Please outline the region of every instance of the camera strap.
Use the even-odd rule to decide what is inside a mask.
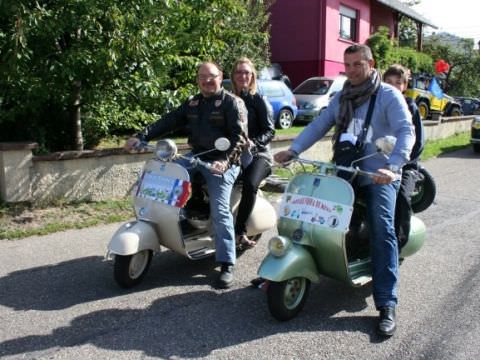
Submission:
[[[371,120],[378,90],[371,95],[368,108],[366,117],[363,125],[361,134],[359,136],[357,141],[356,146],[358,149],[362,149],[364,145],[364,143],[368,130]]]

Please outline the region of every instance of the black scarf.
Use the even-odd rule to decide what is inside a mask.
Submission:
[[[381,82],[380,77],[377,71],[373,69],[368,79],[358,86],[352,86],[348,79],[344,84],[340,98],[339,104],[340,106],[338,116],[336,120],[335,132],[332,141],[336,142],[342,133],[346,131],[353,117],[354,110],[370,99],[371,95],[379,88]]]

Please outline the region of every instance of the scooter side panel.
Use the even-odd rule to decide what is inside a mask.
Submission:
[[[160,247],[158,241],[158,237],[152,224],[142,221],[135,221],[122,225],[113,236],[108,245],[109,252],[120,255],[132,255],[138,253],[139,251],[149,249],[155,251],[160,251]]]
[[[412,255],[418,251],[423,245],[425,240],[426,234],[426,227],[422,220],[415,216],[411,216],[411,225],[409,237],[407,242],[402,248],[400,254],[401,257],[406,257]]]
[[[310,253],[305,247],[293,244],[285,256],[278,258],[270,254],[265,257],[260,266],[258,272],[259,276],[268,280],[278,282],[283,281],[297,277],[303,277],[308,279],[313,282],[319,282],[319,278],[315,261]]]
[[[247,222],[247,235],[251,236],[265,232],[275,227],[277,223],[277,215],[273,207],[266,199],[262,197],[257,197],[254,208]]]
[[[251,236],[263,233],[275,227],[277,223],[277,214],[272,204],[263,197],[261,190],[258,190],[258,192],[254,207],[247,222],[247,235]],[[236,218],[238,211],[238,207],[241,200],[241,187],[234,187],[231,197],[231,202],[232,212]]]

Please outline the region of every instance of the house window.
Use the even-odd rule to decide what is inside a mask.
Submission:
[[[341,5],[340,6],[340,38],[352,41],[356,41],[357,16],[357,11],[351,8]]]

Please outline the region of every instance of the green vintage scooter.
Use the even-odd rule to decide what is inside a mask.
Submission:
[[[308,294],[311,282],[318,283],[322,275],[344,282],[356,287],[364,285],[371,281],[371,262],[369,254],[368,229],[365,219],[365,204],[359,199],[355,199],[354,190],[349,182],[335,175],[341,170],[349,172],[357,176],[373,176],[374,174],[352,167],[344,167],[329,163],[296,158],[294,162],[310,166],[291,180],[284,193],[279,209],[278,234],[269,240],[269,252],[260,265],[258,272],[259,276],[266,280],[263,287],[267,294],[269,310],[276,319],[284,321],[295,317],[303,307]],[[415,253],[423,246],[427,228],[419,218],[412,216],[410,234],[407,242],[401,249],[400,260]]]

